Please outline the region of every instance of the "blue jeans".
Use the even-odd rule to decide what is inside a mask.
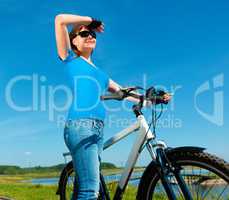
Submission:
[[[64,132],[64,136],[65,142],[71,154],[73,162],[74,169],[76,173],[76,182],[74,190],[76,194],[73,194],[72,199],[76,200],[92,200],[97,199],[99,191],[99,180],[100,156],[102,152],[103,148],[103,122],[100,120],[89,118],[84,119],[68,120],[65,125]]]

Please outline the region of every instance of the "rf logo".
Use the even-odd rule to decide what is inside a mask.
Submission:
[[[198,113],[203,117],[209,121],[219,126],[222,126],[224,121],[224,94],[222,89],[224,82],[224,76],[223,74],[219,74],[212,79],[213,87],[210,87],[210,81],[208,81],[204,82],[199,88],[198,87],[195,93],[194,100],[195,107]],[[206,92],[213,92],[213,96],[214,100],[213,101],[213,113],[206,113],[200,109],[197,105],[197,97],[201,94]]]

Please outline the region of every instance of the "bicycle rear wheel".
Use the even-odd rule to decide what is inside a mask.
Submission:
[[[217,157],[204,152],[192,151],[181,151],[168,152],[167,156],[172,163],[180,169],[180,173],[189,189],[194,200],[217,200],[215,199],[224,200],[229,200],[229,167],[227,163],[221,159],[217,158]],[[152,199],[157,200],[168,199],[168,198],[164,189],[161,182],[159,173],[158,173],[154,164],[150,165],[144,174],[140,183],[137,199],[142,200],[150,200]],[[173,174],[169,174],[169,180],[176,195],[176,199],[185,199],[181,191]]]
[[[63,170],[61,176],[59,184],[59,189],[57,194],[61,195],[60,196],[60,200],[69,200],[76,199],[77,188],[77,184],[75,181],[75,173],[73,167],[73,163],[71,162],[69,162]],[[102,177],[100,177],[100,188],[98,200],[110,200],[108,192],[106,189],[105,183]],[[75,189],[75,192],[72,191]]]

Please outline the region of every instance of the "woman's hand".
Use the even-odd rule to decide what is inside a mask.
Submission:
[[[163,100],[166,104],[167,103],[171,100],[172,95],[168,93],[165,93],[163,96]]]
[[[149,107],[154,104],[159,104],[160,103],[167,104],[171,99],[172,95],[168,93],[165,93],[162,97],[162,99],[161,99],[157,101],[157,100],[153,103],[152,101],[148,100],[144,100],[143,105],[145,107]]]
[[[104,23],[103,23],[96,29],[94,30],[101,33],[105,32],[104,31]]]
[[[104,33],[104,23],[102,21],[92,18],[92,21],[87,27],[92,30],[98,32],[102,33],[103,31]]]

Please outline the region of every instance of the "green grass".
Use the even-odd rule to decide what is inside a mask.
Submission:
[[[123,200],[132,200],[136,199],[135,196],[136,198],[137,191],[137,187],[131,186],[133,185],[128,185],[125,192],[123,196]],[[118,183],[113,182],[111,184],[110,182],[107,186],[111,197],[112,200],[114,195],[114,194],[116,190],[117,184]]]
[[[5,183],[0,183],[0,196],[3,196],[17,200],[59,200],[59,196],[58,196],[54,193],[56,193],[57,186],[46,186],[36,185],[17,183],[13,183],[9,184]],[[135,200],[137,189],[136,187],[129,185],[128,185],[125,193],[123,197],[123,200]],[[112,183],[108,185],[112,199],[117,185],[116,183]],[[165,199],[164,194],[157,193],[154,197],[153,199],[156,200],[161,200]],[[212,197],[211,199],[218,199],[213,197]]]
[[[59,200],[59,196],[56,195],[57,185],[52,185],[48,186],[44,185],[33,185],[29,183],[24,183],[20,181],[36,178],[46,178],[59,177],[60,173],[61,172],[55,172],[49,173],[45,172],[47,173],[32,173],[20,175],[14,176],[16,175],[0,175],[0,196],[3,196],[17,200]],[[137,187],[133,187],[135,186],[129,184],[124,194],[123,200],[134,200],[136,196],[137,191]],[[112,174],[118,174],[123,170],[121,169],[110,169],[106,170],[103,170],[103,174],[107,175]],[[107,185],[110,192],[111,197],[113,197],[114,193],[115,193],[117,185],[117,183],[111,183]],[[154,196],[154,200],[158,200],[165,199],[164,194],[158,193]],[[135,171],[140,171],[143,169],[137,169]],[[211,197],[213,198],[211,199],[217,199],[215,198]]]
[[[102,173],[104,176],[107,175],[119,174],[123,172],[123,168],[117,168],[115,169],[104,169],[103,168]],[[142,172],[146,169],[144,168],[136,168],[135,167],[134,172]]]
[[[36,178],[46,178],[59,177],[60,173],[61,172],[53,172],[51,173],[31,173],[16,175],[0,175],[0,196],[3,196],[17,200],[57,200],[59,199],[57,195],[56,194],[57,186],[52,186],[54,185],[49,186],[43,185],[33,185],[29,183],[24,183],[20,181],[28,180]],[[112,174],[117,174],[123,171],[121,170],[123,169],[116,168],[118,169],[107,169],[103,170],[103,173],[107,175]],[[113,184],[113,188],[111,194],[115,192],[115,187]],[[136,191],[132,191],[133,194]],[[137,171],[139,170],[141,169],[137,169]],[[130,190],[129,187],[128,190]]]
[[[0,186],[0,196],[2,196],[10,198],[17,200],[58,200],[58,196],[56,194],[55,195],[57,186],[44,186],[38,185],[20,184],[15,183],[9,184],[5,184],[1,183]]]
[[[52,173],[42,173],[40,174],[36,173],[32,173],[20,175],[1,175],[0,178],[0,196],[2,196],[10,198],[17,200],[58,200],[58,195],[57,197],[56,192],[57,186],[52,186],[34,185],[27,183],[23,183],[20,181],[29,180],[35,178],[45,178],[58,177],[60,173],[54,172]]]
[[[17,200],[57,200],[59,199],[57,195],[55,194],[56,192],[57,186],[50,186],[36,185],[17,183],[5,184],[1,183],[0,186],[0,196],[3,196]],[[126,200],[134,200],[136,194],[137,188],[129,185],[123,199]],[[109,187],[110,193],[113,198],[113,196],[116,188],[116,184],[110,184]]]
[[[60,173],[61,172],[53,172],[51,173],[32,173],[20,175],[0,175],[0,196],[3,196],[17,200],[59,200],[59,196],[56,195],[57,185],[52,185],[48,186],[44,185],[33,185],[29,183],[24,183],[20,181],[27,180],[28,180],[36,178],[46,178],[59,177]],[[137,188],[131,185],[128,185],[125,193],[124,196],[123,200],[134,200],[136,196]],[[107,170],[103,170],[103,174],[107,175],[114,174],[118,174],[123,171],[121,170],[123,169],[105,169]],[[110,194],[112,198],[114,194],[116,189],[117,183],[112,183],[108,186],[110,193]],[[135,169],[135,171],[142,171],[141,167],[140,169]],[[155,199],[158,200],[163,199],[159,197]]]

